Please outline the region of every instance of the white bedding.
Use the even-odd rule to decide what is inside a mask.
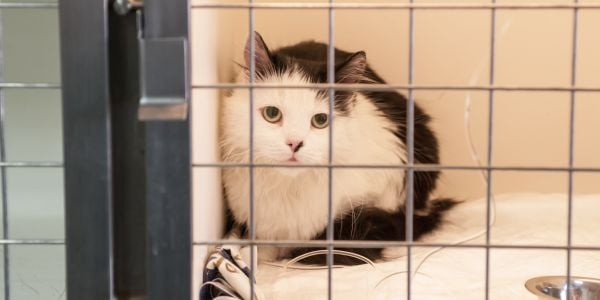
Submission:
[[[520,194],[496,196],[496,221],[491,230],[492,244],[552,245],[559,246],[567,244],[567,196],[562,194]],[[485,250],[478,248],[447,248],[441,250],[426,260],[413,280],[411,299],[483,299],[485,290]],[[567,255],[565,250],[491,249],[490,254],[490,299],[536,299],[523,286],[527,279],[538,276],[566,274]],[[375,289],[375,285],[388,274],[406,270],[406,255],[391,261],[376,263],[377,271],[366,265],[333,270],[333,294],[336,299],[399,299],[406,296],[406,274],[399,274],[384,281]],[[267,299],[327,299],[327,270],[287,270],[267,265],[260,265],[257,274],[257,282]],[[423,240],[430,242],[457,242],[481,231],[485,225],[485,198],[460,204],[448,214],[445,225],[437,232]],[[598,213],[600,208],[600,195],[581,195],[573,198],[573,246],[600,246],[600,218]],[[600,251],[572,251],[572,275],[600,278]],[[430,252],[432,248],[414,248],[413,267],[419,263],[424,255]],[[483,236],[468,243],[482,244],[486,242]]]

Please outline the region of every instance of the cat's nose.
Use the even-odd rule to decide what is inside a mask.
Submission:
[[[288,140],[286,143],[294,153],[298,152],[303,145],[303,141],[292,140]]]

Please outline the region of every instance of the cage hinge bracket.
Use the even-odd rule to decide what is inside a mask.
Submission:
[[[143,120],[186,120],[188,113],[189,85],[188,74],[187,38],[140,38],[140,73],[141,95],[138,112],[138,119]]]
[[[120,15],[127,15],[130,11],[141,8],[143,5],[143,0],[114,0],[113,5],[113,9]]]
[[[138,113],[138,119],[143,121],[162,120],[186,120],[188,113],[189,92],[190,88],[188,66],[189,61],[188,54],[188,39],[185,34],[177,31],[151,32],[146,28],[147,22],[152,21],[154,25],[163,21],[154,19],[145,20],[149,17],[155,17],[155,14],[144,11],[152,7],[143,7],[143,0],[116,0],[113,4],[115,10],[121,15],[127,15],[131,10],[136,9],[137,26],[138,30],[140,95]]]

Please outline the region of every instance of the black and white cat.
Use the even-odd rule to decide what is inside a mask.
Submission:
[[[335,91],[334,116],[329,116],[328,91],[313,89],[254,89],[254,162],[261,164],[326,164],[328,160],[328,126],[333,125],[333,163],[337,165],[401,165],[407,162],[406,133],[407,99],[395,91]],[[257,239],[278,240],[300,240],[325,239],[328,216],[328,168],[289,168],[257,167],[254,171],[255,226]],[[332,173],[332,192],[335,240],[403,240],[405,236],[405,170],[390,168],[335,168]],[[295,85],[327,82],[327,44],[309,41],[270,51],[260,35],[255,33],[255,59],[256,82],[262,83]],[[222,112],[222,134],[220,143],[223,161],[233,163],[249,163],[249,146],[250,98],[248,89],[236,89],[224,102]],[[454,201],[447,199],[430,200],[439,175],[438,171],[416,171],[414,189],[414,238],[416,239],[440,226],[442,213],[454,205]],[[245,234],[249,217],[250,181],[248,168],[225,168],[223,178],[228,206],[239,234]],[[386,83],[369,67],[364,51],[353,53],[335,49],[335,83]],[[415,110],[414,163],[437,164],[439,160],[437,139],[428,125],[430,117],[417,106]],[[316,249],[312,248],[259,248],[259,260],[271,260],[290,257]],[[384,249],[339,249],[355,252],[373,260],[382,258]],[[237,83],[249,83],[249,70],[245,66],[237,79]],[[351,258],[335,257],[335,264],[352,264],[358,262]],[[249,40],[245,48],[245,64],[250,65]],[[315,256],[309,262],[316,263],[325,261],[325,256]]]

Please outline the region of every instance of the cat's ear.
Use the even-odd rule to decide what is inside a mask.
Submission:
[[[336,83],[341,83],[352,84],[359,83],[366,79],[365,73],[367,69],[366,53],[364,51],[360,51],[353,54],[345,61],[341,64],[336,67],[335,75]]]
[[[255,74],[263,74],[267,73],[273,69],[273,65],[270,53],[268,48],[262,37],[259,33],[255,31],[254,34],[254,40]],[[250,35],[247,40],[244,52],[244,56],[246,67],[249,73],[251,61],[251,40],[252,36]]]

